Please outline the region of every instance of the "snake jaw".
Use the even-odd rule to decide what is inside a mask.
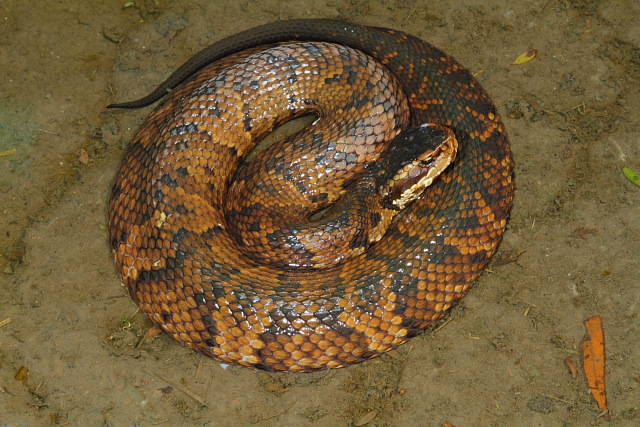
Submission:
[[[454,160],[457,152],[458,143],[454,133],[451,129],[432,124],[425,124],[420,127],[404,131],[393,141],[390,150],[394,157],[402,159],[402,163],[397,166],[398,160],[392,163],[397,169],[391,178],[389,178],[380,186],[379,191],[384,198],[399,210],[405,209],[411,202],[415,201]],[[393,166],[387,165],[388,169]],[[393,172],[392,168],[389,172]]]

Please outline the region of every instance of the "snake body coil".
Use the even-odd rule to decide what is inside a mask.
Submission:
[[[139,307],[168,334],[188,347],[225,362],[269,370],[308,371],[355,364],[395,348],[439,318],[468,291],[497,248],[506,225],[513,194],[511,154],[503,126],[490,99],[473,77],[450,57],[421,40],[399,31],[321,20],[296,20],[268,24],[225,39],[200,52],[146,98],[110,107],[137,108],[154,102],[173,89],[144,123],[128,149],[115,182],[109,208],[110,240],[122,281]],[[453,130],[459,149],[454,162],[411,204],[386,219],[384,212],[398,210],[377,191],[379,181],[352,197],[350,190],[384,157],[390,142],[403,128],[414,128],[429,122]],[[314,114],[318,120],[299,135],[273,145],[248,161],[244,157],[277,125],[306,114]],[[328,218],[303,225],[305,218],[328,207]],[[341,244],[339,231],[346,231],[350,237]],[[375,204],[383,213],[364,209]]]

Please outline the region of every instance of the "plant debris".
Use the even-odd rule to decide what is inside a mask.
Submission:
[[[608,412],[604,377],[605,369],[605,355],[604,336],[600,316],[594,316],[584,321],[587,331],[587,335],[581,344],[581,348],[583,361],[583,366],[589,387],[593,396],[605,419],[610,421],[610,416]]]

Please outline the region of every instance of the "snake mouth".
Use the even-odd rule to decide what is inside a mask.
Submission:
[[[433,124],[425,124],[417,128],[411,128],[403,131],[391,142],[388,150],[371,169],[370,174],[377,175],[378,191],[385,204],[399,211],[406,208],[409,204],[417,199],[449,166],[455,159],[458,148],[458,143],[453,131],[449,128]],[[323,218],[331,209],[332,204],[309,213],[308,217],[309,221],[317,221]]]
[[[406,130],[399,134],[393,141],[388,153],[383,160],[387,163],[384,167],[388,171],[379,178],[380,185],[378,191],[385,200],[400,210],[405,208],[420,196],[423,192],[453,161],[457,153],[458,143],[454,133],[451,129],[433,124],[425,124],[420,127]]]

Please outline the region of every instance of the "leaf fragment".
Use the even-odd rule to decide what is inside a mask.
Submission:
[[[605,357],[604,336],[600,316],[595,316],[583,321],[587,330],[587,335],[581,344],[581,348],[583,363],[583,367],[590,390],[598,406],[603,413],[606,420],[610,419],[606,401],[606,393],[604,377],[605,369]]]
[[[626,178],[633,183],[638,186],[640,186],[640,174],[639,174],[631,169],[626,167],[625,167],[621,169]]]
[[[514,65],[518,65],[523,64],[533,59],[537,54],[537,49],[530,49],[522,53],[515,59],[513,63]]]

